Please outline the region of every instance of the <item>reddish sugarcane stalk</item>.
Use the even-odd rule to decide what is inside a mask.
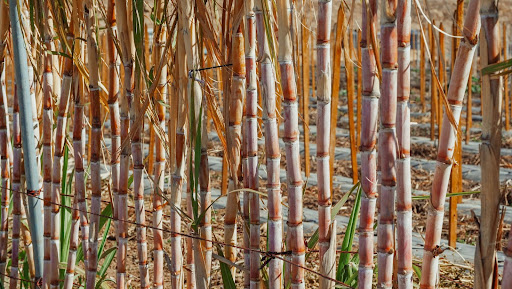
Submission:
[[[244,186],[253,190],[259,190],[258,173],[258,124],[257,120],[258,106],[258,97],[256,67],[256,19],[254,11],[254,0],[250,0],[246,2],[246,20],[245,53],[246,75],[246,99],[244,113],[243,137],[244,169]],[[259,250],[259,229],[255,230],[259,225],[259,205],[258,198],[255,194],[248,192],[243,192],[244,201],[243,213],[245,225],[244,230],[244,248],[252,248],[253,245]],[[251,288],[252,275],[254,275],[254,281],[259,281],[259,268],[255,268],[253,273],[253,266],[251,266],[251,254],[250,250],[244,250],[244,261],[246,268],[250,268],[250,271],[245,273],[244,278],[244,288]],[[251,216],[254,216],[256,222],[252,224]],[[273,281],[269,281],[269,287],[272,287]],[[259,262],[259,256],[256,254],[257,262]],[[254,228],[255,236],[251,233]],[[258,211],[252,212],[253,208]],[[252,245],[251,240],[255,241]],[[258,286],[259,282],[254,285]]]
[[[396,170],[395,163],[397,156],[395,123],[396,125],[398,60],[397,53],[397,31],[396,16],[397,0],[391,0],[389,1],[383,1],[382,8],[381,37],[382,53],[381,52],[382,68],[382,80],[380,104],[380,109],[379,154],[381,170],[381,191],[379,195],[379,208],[378,241],[377,247],[378,255],[378,268],[379,266],[377,288],[392,288],[393,282],[393,268],[395,243],[394,236],[395,203],[396,181]]]
[[[164,176],[166,163],[165,158],[165,149],[164,145],[165,139],[165,108],[163,104],[167,98],[167,65],[164,64],[161,69],[160,76],[156,92],[156,106],[158,122],[154,127],[157,131],[154,141],[155,147],[155,162],[153,168],[153,174],[155,185],[155,190],[153,196],[153,226],[159,229],[153,229],[153,242],[154,274],[153,287],[156,289],[163,289],[164,284],[163,273],[164,263],[163,238],[163,214],[162,195],[164,192]],[[158,25],[156,28],[153,49],[153,67],[157,67],[163,61],[165,64],[165,51],[164,51],[166,35],[165,25]],[[164,13],[163,8],[163,1],[157,1],[155,6],[157,19],[161,19]]]
[[[13,216],[12,223],[12,261],[11,266],[9,288],[14,289],[18,287],[19,253],[20,235],[22,223],[21,222],[21,217],[23,208],[20,194],[22,189],[21,181],[22,163],[22,150],[20,126],[18,98],[15,94],[13,100],[13,154],[12,177],[12,186],[13,208],[12,212]],[[5,85],[3,79],[1,80],[1,92],[5,96]],[[5,67],[0,67],[1,71],[5,71]],[[4,73],[2,73],[2,77],[3,78]]]
[[[281,82],[284,99],[283,105],[284,109],[284,131],[283,140],[285,144],[286,159],[287,165],[286,173],[287,177],[287,186],[289,201],[288,231],[287,240],[288,246],[292,253],[290,261],[301,266],[305,265],[305,248],[303,240],[302,211],[302,185],[303,185],[300,162],[300,148],[299,139],[297,89],[293,56],[292,35],[292,28],[290,24],[290,0],[280,0],[278,7],[279,41],[279,53],[278,57],[281,74]],[[305,286],[303,276],[303,269],[292,265],[290,269],[292,288],[302,288]],[[272,280],[274,287],[270,288],[280,288],[282,283],[281,278],[281,271],[282,263],[277,261],[270,267],[269,276],[274,276]],[[279,214],[278,218],[272,220],[280,227],[282,220],[281,216],[280,199],[281,201],[280,193],[278,188],[274,188],[276,196],[272,198],[275,203],[271,205],[275,208],[278,203],[279,205],[278,210]],[[325,182],[330,183],[329,175],[329,161],[327,160],[325,168],[327,173]],[[280,237],[273,246],[272,251],[280,250]],[[305,97],[309,97],[309,87],[305,93]],[[271,152],[275,155],[279,155],[279,150]],[[326,121],[330,121],[328,113]],[[309,81],[309,74],[305,78]],[[330,107],[325,108],[330,112]],[[279,177],[279,171],[277,171],[277,177]],[[277,235],[281,231],[276,231]],[[326,154],[330,153],[327,149]],[[309,53],[307,50],[303,53]],[[326,141],[329,142],[328,136]],[[303,105],[307,105],[306,101]]]
[[[413,289],[413,284],[412,275],[413,271],[412,266],[412,203],[411,194],[412,188],[411,184],[410,145],[410,111],[409,107],[410,85],[411,45],[410,46],[411,24],[411,1],[407,0],[399,0],[397,11],[397,30],[398,54],[397,107],[396,123],[397,127],[398,155],[396,160],[397,180],[397,200],[396,204],[397,214],[397,230],[398,280],[398,285],[400,289]]]
[[[439,258],[436,249],[440,245],[441,235],[444,213],[444,207],[452,164],[452,160],[456,137],[456,128],[454,128],[445,111],[439,143],[436,166],[429,205],[426,230],[425,241],[420,288],[435,288],[437,283]],[[480,21],[479,16],[480,0],[472,0],[468,5],[464,28],[462,31],[464,37],[459,48],[454,66],[454,72],[451,76],[450,86],[448,91],[447,100],[456,125],[458,125],[460,115],[466,87],[470,72],[474,54],[478,40],[478,33],[480,29]]]
[[[265,17],[269,17],[269,2],[265,0],[258,0],[255,6],[257,39],[260,67],[260,89],[262,96],[264,126],[267,179],[266,187],[268,196],[268,205],[269,217],[268,222],[269,250],[277,252],[282,251],[282,218],[280,172],[280,162],[281,158],[278,141],[278,129],[276,109],[276,89],[269,44],[265,27]],[[290,208],[288,223],[289,228],[287,245],[292,252],[292,258],[296,263],[303,264],[304,260],[304,249],[296,245],[298,238],[304,247],[302,236],[302,192],[300,178],[289,174],[294,170],[300,169],[299,151],[294,156],[295,160],[291,162],[287,172],[288,177],[293,179],[288,184],[289,200],[297,205]],[[284,33],[279,46],[280,53],[279,57],[283,83],[283,93],[285,97],[285,110],[287,115],[290,105],[290,89],[297,89],[289,86],[290,81],[294,81],[293,71],[289,71],[288,62],[282,63],[281,60],[290,60],[282,58],[282,53],[287,52],[287,57],[291,58],[291,40],[289,18],[289,4],[287,0],[281,0],[278,4],[278,19],[280,26],[280,33]],[[269,262],[269,288],[279,288],[282,283],[282,261],[274,259]],[[303,271],[296,267],[292,267],[292,288],[303,286]],[[251,106],[251,116],[256,119],[256,96],[251,95],[247,104]],[[257,148],[253,146],[248,150],[250,155],[254,155],[254,160],[248,165],[250,170],[257,170],[257,158],[254,152]],[[285,137],[287,158],[292,156],[291,139]],[[260,262],[260,255],[254,252],[251,256],[251,268]],[[286,120],[289,116],[285,116],[285,127],[291,124],[290,128],[285,128],[285,136],[290,134],[289,129],[298,130],[293,125]],[[248,138],[256,138],[253,126],[258,126],[254,122],[251,126]],[[257,186],[257,172],[253,172],[250,182]],[[255,238],[252,234],[260,234],[251,228],[251,244]],[[259,199],[254,193],[250,202],[255,203]],[[251,212],[251,214],[259,214],[259,207],[257,212]],[[255,221],[251,215],[251,224]],[[283,75],[283,69],[287,70]],[[298,165],[296,169],[291,168]],[[297,186],[297,179],[300,183]],[[295,101],[295,110],[297,106]]]
[[[78,206],[78,198],[74,198],[72,214],[72,220],[70,234],[70,241],[69,252],[66,269],[65,278],[63,284],[63,289],[72,289],[74,284],[75,270],[75,265],[77,257],[77,252],[79,244],[79,239],[80,217],[80,210]]]
[[[357,48],[357,60],[358,64],[357,71],[357,123],[356,128],[357,132],[356,136],[357,142],[357,148],[360,148],[361,142],[361,126],[362,110],[361,112],[362,106],[362,62],[361,64],[362,58],[361,47],[360,44]],[[361,30],[357,29],[357,43],[359,44],[361,41]]]
[[[503,92],[504,99],[505,121],[505,128],[507,131],[510,130],[510,110],[509,112],[510,102],[508,81],[508,75],[504,75],[503,78],[504,91]],[[508,51],[507,46],[507,28],[506,23],[502,23],[503,53],[503,60],[507,60],[507,55]]]
[[[118,225],[118,236],[117,240],[118,244],[117,259],[117,275],[116,280],[117,288],[126,288],[127,284],[126,275],[127,258],[128,226],[126,222],[128,219],[128,209],[127,205],[128,191],[128,182],[130,166],[130,136],[129,138],[130,122],[129,107],[133,99],[134,79],[134,57],[135,51],[133,34],[130,28],[130,24],[132,17],[132,2],[119,1],[115,7],[118,26],[118,33],[122,54],[122,63],[124,67],[123,94],[120,100],[120,130],[121,144],[118,203],[117,207]]]
[[[475,288],[489,289],[497,287],[493,284],[497,281],[493,278],[497,274],[496,257],[496,250],[497,234],[500,219],[499,214],[501,201],[503,197],[500,188],[500,180],[499,176],[500,166],[500,155],[502,139],[502,76],[482,75],[482,130],[480,151],[482,184],[481,205],[481,216],[479,236],[475,251]],[[498,20],[498,0],[486,0],[481,2],[480,13],[482,28],[480,47],[480,60],[483,67],[499,62],[501,49],[500,44],[500,26]]]
[[[318,2],[317,46],[317,66],[316,70],[317,84],[317,163],[318,189],[318,207],[319,229],[319,243],[320,273],[333,277],[335,273],[335,249],[336,243],[332,243],[331,234],[336,235],[336,228],[331,220],[331,192],[329,162],[329,147],[331,104],[331,75],[330,52],[330,33],[332,9],[332,1],[328,0],[322,0]],[[332,282],[324,278],[320,278],[320,288],[332,288]]]
[[[362,106],[361,111],[362,115],[361,124],[361,182],[363,192],[361,202],[361,209],[359,231],[359,254],[360,258],[359,271],[359,288],[372,288],[373,269],[374,265],[373,259],[374,245],[374,221],[376,205],[377,191],[377,174],[376,170],[377,164],[376,146],[377,128],[378,106],[380,94],[375,55],[375,49],[372,45],[371,37],[376,37],[374,33],[377,16],[377,0],[363,1],[362,17],[363,21],[362,28],[362,36],[360,44],[362,52]],[[370,25],[374,27],[371,30]]]

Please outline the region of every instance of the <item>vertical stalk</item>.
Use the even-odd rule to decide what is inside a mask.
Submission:
[[[32,125],[32,102],[30,96],[30,87],[28,73],[26,50],[18,16],[18,4],[16,0],[9,0],[9,14],[12,28],[13,52],[17,83],[16,85],[19,104],[20,116],[20,124],[23,147],[25,169],[28,198],[28,204],[30,220],[29,225],[34,246],[35,272],[35,280],[36,284],[42,284],[43,266],[43,222],[41,214],[42,210],[42,202],[38,199],[40,190],[39,175],[37,164],[36,151],[36,145],[34,135],[34,128]],[[2,11],[6,5],[2,5]]]
[[[9,288],[14,289],[18,288],[19,254],[20,235],[22,223],[21,222],[21,217],[23,208],[20,194],[22,189],[21,180],[22,150],[21,137],[19,113],[19,106],[16,94],[13,99],[13,154],[12,177],[12,186],[13,208],[12,213],[13,217],[12,222],[12,259],[10,271],[10,277]],[[4,80],[0,78],[1,84],[1,91],[5,96],[5,85]],[[5,67],[1,67],[2,71],[5,72]],[[2,78],[5,75],[2,72]]]
[[[119,66],[120,66],[118,53],[113,40],[118,37],[116,18],[116,5],[115,0],[109,0],[107,4],[107,20],[109,29],[107,32],[107,41],[106,45],[107,49],[108,81],[108,102],[110,114],[111,140],[111,174],[113,197],[113,214],[116,230],[118,227],[119,182],[120,164],[120,153],[121,149],[120,134],[120,125],[119,102],[118,100],[120,92],[119,83]]]
[[[355,128],[354,117],[354,70],[352,57],[353,45],[353,33],[351,29],[344,31],[343,42],[343,48],[344,55],[346,75],[347,91],[348,111],[349,123],[349,134],[351,154],[352,174],[353,183],[355,184],[359,181],[358,176],[357,153],[356,126]],[[332,158],[335,159],[334,154],[331,154]],[[348,27],[351,28],[351,22]],[[334,148],[331,148],[331,151],[334,151]]]
[[[362,16],[362,36],[360,44],[362,52],[362,98],[361,151],[361,183],[363,192],[361,203],[361,209],[359,231],[359,255],[360,257],[358,287],[368,289],[372,288],[373,269],[374,265],[373,259],[374,247],[374,223],[377,193],[377,160],[376,147],[378,106],[380,94],[379,81],[377,76],[376,55],[376,48],[372,46],[371,38],[376,37],[375,32],[375,28],[377,16],[377,0],[363,1]],[[373,26],[372,30],[369,26]]]
[[[256,67],[256,17],[254,11],[254,0],[246,1],[246,22],[245,53],[246,75],[246,99],[244,112],[245,122],[244,129],[245,163],[244,178],[245,186],[253,190],[258,190],[259,186],[258,167],[258,124],[257,120],[258,106],[258,97]],[[259,198],[256,193],[244,192],[244,218],[245,222],[244,233],[244,247],[249,247],[259,250],[260,232],[259,211]],[[246,266],[250,269],[250,273],[245,275],[244,284],[245,288],[255,287],[259,288],[259,268],[260,258],[257,252],[252,253],[248,250],[244,250],[244,258]],[[273,272],[270,271],[269,282],[269,287],[272,288],[275,283]],[[252,261],[253,254],[257,260]]]
[[[356,133],[357,144],[357,148],[360,148],[361,142],[361,125],[362,111],[361,113],[362,105],[362,65],[361,60],[362,62],[361,46],[357,45],[357,60],[358,64],[357,71],[357,123],[356,127],[357,135]],[[357,29],[357,44],[361,43],[361,30]]]
[[[7,8],[5,4],[2,4],[1,11],[2,12],[1,17],[6,18],[0,24],[0,43],[1,47],[0,48],[0,151],[1,165],[0,169],[1,185],[1,197],[0,204],[1,208],[0,231],[0,281],[3,283],[6,266],[8,245],[8,217],[10,193],[9,186],[10,188],[9,150],[9,140],[10,142],[8,126],[9,120],[7,110],[7,93],[5,83],[5,72],[6,70],[5,53],[7,46],[7,39],[9,27]]]
[[[281,83],[284,100],[283,104],[284,110],[284,131],[283,140],[285,144],[287,185],[289,201],[288,231],[287,242],[292,252],[291,263],[304,266],[305,262],[302,221],[302,187],[303,183],[301,174],[298,117],[297,89],[293,57],[293,53],[290,0],[280,0],[278,4],[279,47],[278,58],[281,75]],[[280,250],[281,234],[282,221],[280,203],[280,191],[275,187],[268,194],[272,193],[272,207],[274,215],[270,224],[273,229],[272,241],[272,251]],[[269,273],[271,288],[280,288],[282,283],[281,277],[282,273],[282,262],[273,260],[270,266]],[[306,285],[302,279],[303,269],[291,265],[291,276],[292,288],[300,288]],[[275,155],[279,155],[279,151],[271,150],[266,152]],[[279,166],[271,163],[267,158],[267,166],[274,165],[273,169]],[[305,77],[303,81],[309,81],[309,72]],[[309,87],[304,97],[309,98]],[[302,53],[310,53],[307,49]],[[327,173],[329,169],[327,161]],[[276,176],[279,177],[279,169]],[[325,180],[328,184],[330,179]],[[331,120],[327,116],[327,121]]]
[[[377,246],[378,256],[378,268],[379,266],[377,288],[392,288],[394,253],[395,244],[394,235],[395,202],[396,184],[396,170],[395,163],[397,156],[395,123],[396,125],[398,60],[397,55],[397,29],[396,16],[397,0],[383,0],[382,5],[381,32],[381,41],[382,49],[381,53],[382,67],[382,79],[380,107],[379,153],[381,172],[381,185],[379,197],[380,210],[378,228],[378,242]]]
[[[101,177],[100,173],[101,167],[101,141],[102,133],[101,118],[100,89],[98,84],[99,80],[99,56],[98,45],[96,37],[96,0],[87,0],[84,7],[84,17],[86,22],[88,67],[89,73],[89,89],[91,124],[91,136],[90,143],[91,153],[90,157],[91,167],[91,214],[90,218],[91,230],[89,237],[88,266],[86,276],[86,288],[90,289],[95,288],[96,275],[98,264],[98,252],[99,224],[100,220],[99,215],[101,211]]]
[[[302,72],[303,97],[302,102],[302,109],[303,126],[304,148],[305,177],[309,177],[310,171],[310,162],[309,137],[310,139],[309,130],[309,108],[310,86],[310,66],[311,62],[310,51],[310,32],[309,28],[305,25],[301,25],[302,29]],[[313,89],[314,91],[314,84]]]
[[[438,76],[443,92],[438,89],[437,104],[438,102],[437,108],[437,112],[438,134],[442,125],[443,106],[440,97],[446,90],[445,75],[445,55],[444,34],[440,32],[438,34],[439,45],[438,54],[439,54],[438,59]],[[444,31],[444,27],[441,21],[439,28]],[[434,37],[435,39],[435,34]]]
[[[411,194],[412,188],[411,184],[410,145],[410,111],[409,107],[410,87],[411,45],[410,46],[411,32],[411,1],[407,0],[401,0],[398,2],[397,15],[398,64],[397,95],[397,113],[396,117],[398,148],[398,155],[396,160],[397,178],[397,200],[396,204],[397,212],[397,231],[398,279],[398,285],[399,289],[413,289],[413,284],[412,275],[413,271],[412,264],[412,203]]]
[[[116,280],[117,288],[126,288],[127,284],[126,275],[126,267],[128,232],[128,224],[124,221],[128,221],[128,209],[127,205],[128,191],[128,178],[130,167],[130,139],[129,135],[130,125],[130,121],[129,108],[133,99],[134,81],[134,63],[135,53],[134,40],[132,30],[132,5],[131,1],[118,1],[115,6],[118,25],[118,33],[122,54],[122,62],[124,69],[123,94],[120,100],[120,137],[121,144],[118,205],[117,207],[118,227],[117,275]]]
[[[503,278],[501,283],[502,289],[511,289],[512,287],[512,239],[509,235],[509,240],[506,249],[504,250],[505,258],[505,262],[503,272]]]
[[[501,76],[482,75],[482,130],[480,151],[482,184],[481,207],[482,211],[479,235],[475,251],[475,288],[481,288],[488,289],[496,287],[495,275],[497,275],[496,260],[496,239],[498,227],[500,220],[499,213],[500,203],[502,198],[499,175],[500,167],[500,154],[502,138],[502,80]],[[501,49],[498,16],[498,1],[494,0],[482,1],[480,9],[482,28],[480,47],[481,65],[485,66],[499,62]]]
[[[53,40],[53,19],[51,15],[48,0],[44,0],[43,16],[45,20],[43,31],[44,48],[47,50],[44,54],[43,77],[43,82],[42,86],[43,94],[43,129],[42,133],[43,153],[43,178],[44,212],[44,240],[45,244],[44,257],[44,263],[43,288],[50,288],[51,276],[53,276],[51,258],[52,260],[51,245],[51,232],[53,220],[51,214],[52,208],[51,204],[52,188],[53,135],[53,96],[55,87],[53,85],[54,80],[53,67],[54,67],[52,54],[48,51],[55,51],[55,46]],[[54,260],[59,256],[53,256]]]
[[[430,67],[431,71],[430,78],[430,87],[431,105],[430,112],[431,110],[430,131],[430,137],[433,142],[435,140],[436,132],[436,124],[438,125],[438,129],[440,129],[440,125],[438,121],[438,115],[439,111],[438,106],[439,106],[438,99],[438,91],[437,84],[435,84],[435,65],[437,53],[435,37],[434,36],[434,30],[433,25],[435,25],[434,21],[433,24],[429,26],[430,50],[432,62],[434,65]]]
[[[470,76],[468,79],[468,96],[466,112],[466,121],[465,125],[466,127],[466,135],[465,140],[466,144],[468,144],[470,140],[471,135],[472,119],[472,78],[473,68],[472,66]]]
[[[66,131],[66,126],[73,73],[73,62],[72,58],[66,57],[64,63],[63,78],[61,88],[57,120],[57,125],[55,133],[55,141],[52,178],[52,193],[51,197],[52,207],[52,220],[51,241],[52,267],[58,268],[60,261],[60,249],[61,251],[60,240],[61,216],[60,216],[61,190],[62,168],[62,159],[64,151]],[[50,283],[51,288],[59,288],[59,268],[52,271]],[[72,31],[73,27],[70,27],[66,40],[70,43],[74,40],[74,35]]]
[[[432,188],[431,197],[428,210],[424,250],[420,286],[422,288],[435,288],[437,283],[439,258],[436,250],[440,244],[441,234],[444,215],[444,207],[452,164],[452,160],[456,137],[456,129],[449,120],[447,112],[445,112],[439,143],[437,157],[437,161]],[[479,9],[480,4],[480,0],[471,0],[468,6],[463,33],[464,37],[459,48],[454,66],[454,72],[451,76],[450,85],[447,96],[449,107],[454,119],[455,125],[458,125],[460,115],[466,87],[476,46],[478,40],[477,36],[480,29]]]
[[[426,76],[425,55],[425,44],[424,42],[420,40],[419,42],[420,46],[420,68],[419,66],[420,74],[420,98],[422,110],[422,114],[426,112],[425,94],[426,94]]]
[[[503,82],[504,88],[503,92],[504,96],[504,100],[505,120],[505,130],[510,130],[510,113],[509,109],[510,105],[509,91],[508,80],[508,75],[504,75],[503,78]],[[507,55],[508,51],[507,47],[507,28],[506,23],[502,23],[502,33],[503,43],[502,47],[503,51],[503,60],[507,60]]]
[[[316,74],[318,86],[317,91],[317,164],[318,186],[318,207],[319,229],[319,245],[320,269],[321,273],[332,277],[335,273],[335,250],[336,243],[332,243],[331,234],[336,235],[336,228],[331,220],[331,194],[329,160],[329,140],[330,124],[331,102],[331,75],[330,52],[330,33],[332,9],[332,1],[328,0],[322,0],[318,2],[317,46],[317,63]],[[320,288],[330,288],[333,286],[332,282],[321,278],[320,281]]]
[[[163,64],[161,70],[155,97],[158,122],[154,127],[155,131],[154,143],[155,147],[155,162],[153,168],[153,176],[155,184],[155,190],[153,196],[153,226],[158,229],[153,229],[153,240],[154,276],[153,285],[154,289],[163,289],[164,284],[163,273],[164,263],[163,238],[163,213],[162,194],[164,194],[164,181],[166,161],[165,160],[165,149],[164,145],[165,139],[165,106],[162,104],[166,102],[167,96],[167,65]],[[153,67],[156,69],[161,62],[166,62],[165,55],[165,42],[167,35],[165,24],[155,25],[153,52]],[[156,1],[155,14],[156,19],[161,19],[166,14],[164,10],[164,1]]]

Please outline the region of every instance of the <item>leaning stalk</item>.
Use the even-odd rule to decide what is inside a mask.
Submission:
[[[478,33],[480,29],[480,20],[479,18],[480,0],[472,0],[468,5],[467,13],[463,30],[462,29],[464,38],[461,42],[457,55],[448,91],[447,99],[450,110],[445,112],[440,136],[437,157],[437,163],[435,171],[428,211],[421,278],[420,285],[421,288],[435,288],[437,283],[439,258],[436,248],[440,245],[441,234],[444,214],[444,204],[451,172],[453,154],[456,138],[456,130],[449,119],[448,114],[451,110],[453,124],[458,125],[460,115],[465,91],[471,68],[472,61],[478,40]]]
[[[377,0],[365,0],[363,3],[363,13],[362,36],[360,44],[362,53],[362,100],[361,141],[361,183],[363,192],[361,202],[361,210],[359,230],[359,254],[360,258],[359,269],[359,288],[372,288],[373,269],[374,265],[373,259],[374,245],[374,219],[376,206],[377,190],[377,175],[376,171],[377,163],[376,146],[378,106],[380,94],[379,83],[377,76],[375,49],[372,45],[371,38],[377,36],[374,34],[377,16]],[[370,25],[374,27],[371,30]]]
[[[33,108],[30,96],[30,86],[28,74],[27,59],[26,50],[18,16],[18,4],[16,0],[9,0],[9,14],[12,28],[13,50],[17,84],[17,93],[19,104],[21,134],[22,138],[27,190],[28,194],[28,204],[30,220],[29,224],[34,246],[35,266],[35,280],[36,284],[42,282],[41,278],[43,274],[43,242],[42,203],[39,199],[40,186],[39,181],[39,173],[37,165],[36,146],[34,135],[34,128],[32,124],[32,112]],[[6,5],[2,5],[2,11]]]

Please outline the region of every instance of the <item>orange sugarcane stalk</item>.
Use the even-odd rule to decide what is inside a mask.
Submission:
[[[424,42],[420,40],[419,42],[420,46],[420,68],[419,66],[420,72],[420,102],[421,100],[422,113],[426,113],[425,93],[426,95],[426,80],[425,51],[425,42]]]
[[[163,213],[162,194],[164,194],[164,184],[166,160],[165,159],[165,149],[164,145],[165,139],[165,109],[164,104],[167,98],[167,66],[165,63],[161,69],[160,76],[155,94],[155,104],[157,112],[158,123],[152,127],[155,129],[154,145],[155,143],[155,160],[153,168],[153,174],[155,186],[153,197],[153,226],[159,229],[163,229]],[[163,240],[163,230],[153,229],[153,244],[154,274],[153,287],[156,289],[163,289],[164,283],[163,273],[164,263]],[[165,25],[158,25],[155,27],[153,51],[153,62],[155,69],[162,62],[166,63],[165,52],[165,41],[167,37],[166,29]],[[155,8],[155,16],[160,20],[164,14],[164,5],[163,1],[157,1]]]
[[[479,236],[475,251],[475,288],[489,289],[494,288],[495,277],[498,273],[496,263],[496,242],[500,242],[497,238],[497,233],[500,220],[499,214],[501,201],[503,197],[500,188],[500,158],[502,139],[502,93],[503,85],[501,76],[488,75],[482,75],[482,130],[480,151],[482,183],[481,206],[481,216]],[[501,57],[500,36],[498,17],[498,0],[485,0],[481,2],[480,13],[482,28],[480,47],[480,62],[483,67],[499,62]]]
[[[420,288],[435,288],[437,283],[439,258],[436,249],[440,244],[444,213],[444,207],[448,186],[452,164],[452,160],[456,137],[456,130],[449,118],[448,113],[452,113],[454,125],[458,124],[467,83],[470,73],[472,62],[478,39],[478,33],[480,29],[480,20],[479,18],[480,0],[472,0],[468,5],[463,32],[464,38],[461,43],[457,53],[457,57],[454,66],[454,72],[451,76],[450,86],[448,90],[447,99],[450,110],[445,112],[439,143],[436,166],[429,205],[427,220],[421,279],[420,284]]]
[[[302,188],[303,184],[300,161],[300,150],[298,120],[299,116],[298,112],[297,89],[293,55],[292,34],[290,0],[279,0],[278,5],[279,49],[278,59],[281,75],[281,83],[284,99],[283,103],[284,113],[284,131],[283,140],[285,144],[287,185],[289,206],[287,243],[292,255],[290,259],[292,263],[304,266],[305,262],[305,251],[302,220]],[[274,261],[269,270],[269,277],[273,276],[271,288],[281,288],[282,262]],[[292,288],[300,288],[304,286],[303,269],[296,266],[290,266]],[[272,221],[272,226],[276,226],[280,229],[282,221],[280,203],[281,198],[279,189],[273,188],[273,209],[278,205],[279,214]],[[278,240],[272,240],[272,251],[281,250],[281,237],[273,235]],[[304,98],[309,97],[309,87],[304,93]],[[329,163],[327,159],[327,174],[329,171]],[[309,81],[309,74],[304,76],[308,79],[302,81]],[[278,155],[280,151],[274,151],[273,155]],[[307,49],[303,53],[310,53]],[[275,234],[282,232],[275,230]],[[325,182],[330,183],[329,178]],[[329,114],[327,121],[330,122]]]
[[[320,273],[329,276],[334,277],[335,271],[335,264],[336,244],[331,236],[336,236],[336,230],[335,224],[331,220],[331,191],[329,161],[329,148],[331,104],[331,74],[332,70],[330,62],[330,33],[332,9],[332,1],[328,0],[322,0],[318,2],[317,46],[317,65],[316,69],[317,85],[317,166],[318,188],[318,207],[319,229],[319,243]],[[320,278],[320,288],[332,288],[332,282],[324,278]]]
[[[434,24],[429,26],[430,50],[432,63],[434,64],[430,66],[431,73],[430,78],[431,109],[430,132],[430,137],[432,141],[435,140],[436,132],[436,123],[439,131],[441,126],[439,122],[440,117],[438,115],[439,111],[438,90],[437,84],[435,83],[436,73],[435,63],[437,54],[435,34],[433,26],[436,22],[431,22]]]
[[[91,124],[91,138],[89,143],[91,155],[90,154],[91,176],[91,210],[90,223],[91,225],[89,238],[88,265],[86,275],[86,289],[94,289],[98,264],[98,249],[99,227],[100,220],[99,215],[101,211],[101,149],[102,127],[99,79],[99,56],[98,45],[96,37],[96,0],[86,0],[84,7],[84,16],[86,24],[87,48],[89,79],[89,89]]]
[[[361,183],[363,192],[361,202],[361,209],[359,231],[359,257],[360,255],[358,287],[368,289],[372,288],[373,271],[374,264],[373,260],[374,244],[374,220],[376,207],[377,189],[377,159],[376,148],[378,105],[380,96],[379,81],[377,75],[377,69],[375,56],[376,48],[372,46],[371,37],[377,37],[374,34],[377,16],[377,0],[365,0],[363,3],[362,16],[363,20],[362,27],[362,36],[360,44],[362,52],[361,64],[362,68],[362,106],[361,111],[362,115],[361,124]],[[373,29],[369,29],[370,25],[374,27]]]
[[[120,130],[121,143],[118,202],[117,207],[118,224],[117,233],[117,244],[118,248],[117,255],[117,273],[116,282],[117,288],[126,288],[127,284],[126,275],[127,258],[128,226],[126,222],[128,219],[128,208],[127,204],[128,194],[128,184],[130,165],[130,138],[129,134],[130,126],[130,121],[129,108],[133,99],[134,81],[134,64],[135,52],[134,41],[131,24],[132,14],[132,1],[118,1],[115,6],[118,25],[118,33],[122,54],[122,62],[124,69],[123,94],[120,100]]]
[[[245,153],[244,166],[244,186],[253,190],[259,190],[258,161],[258,97],[256,67],[256,17],[254,11],[254,0],[250,0],[246,2],[245,54],[246,74],[246,99],[244,112],[243,141],[243,152]],[[245,222],[244,235],[244,247],[248,248],[259,249],[260,233],[259,228],[260,224],[259,217],[259,195],[248,192],[244,192],[244,209],[243,213]],[[250,270],[244,277],[244,288],[259,287],[259,268],[260,256],[257,252],[252,253],[248,250],[244,250],[244,260],[245,264]],[[269,283],[269,287],[273,288],[275,281],[275,277],[270,269]],[[255,256],[255,261],[250,257]]]
[[[310,44],[310,32],[309,28],[304,25],[301,25],[302,29],[302,95],[302,111],[301,111],[303,122],[303,128],[304,156],[304,160],[305,176],[309,178],[310,168],[309,138],[309,108],[310,86],[310,76],[311,52],[309,48]]]
[[[410,134],[410,111],[409,107],[410,87],[411,47],[410,41],[411,37],[411,0],[399,0],[397,11],[398,72],[397,87],[397,113],[396,117],[398,148],[398,155],[396,160],[397,180],[396,204],[397,216],[397,242],[396,246],[398,258],[398,285],[399,289],[412,289],[413,285],[412,274],[413,274],[412,261],[412,201],[411,194],[412,190],[411,181]]]
[[[354,122],[354,70],[352,58],[353,44],[353,33],[350,29],[343,32],[343,51],[344,55],[346,76],[347,88],[348,115],[349,119],[349,136],[351,153],[352,175],[352,179],[354,184],[359,181],[358,176],[357,153],[356,126]],[[334,147],[330,150],[334,152]],[[334,154],[332,154],[333,160],[334,158]]]

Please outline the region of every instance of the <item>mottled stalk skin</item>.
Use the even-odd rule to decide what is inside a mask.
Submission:
[[[9,116],[7,110],[8,103],[7,102],[7,95],[5,87],[5,64],[3,56],[0,65],[0,143],[0,155],[1,163],[0,167],[1,185],[1,199],[0,203],[1,207],[0,234],[0,274],[4,274],[6,266],[8,243],[8,232],[10,195],[10,176],[11,178],[9,159],[9,144],[10,140],[9,133]],[[4,276],[0,276],[0,280],[4,281]]]
[[[398,155],[396,160],[397,180],[396,204],[397,216],[397,244],[396,244],[398,264],[398,285],[399,289],[413,289],[412,248],[412,208],[411,189],[410,142],[410,112],[409,107],[410,83],[411,47],[410,43],[411,35],[411,0],[399,0],[397,12],[398,66],[397,93],[397,111],[396,118],[398,149]]]
[[[422,267],[422,275],[420,283],[420,288],[431,289],[436,288],[438,281],[438,273],[439,257],[436,253],[436,249],[440,244],[444,213],[444,206],[450,177],[450,173],[454,148],[456,139],[456,131],[449,120],[445,112],[439,142],[437,157],[437,163],[435,171],[428,211]],[[462,40],[459,48],[454,66],[454,72],[451,76],[450,85],[447,96],[449,105],[456,123],[458,124],[465,92],[474,54],[478,40],[478,34],[480,30],[480,20],[479,16],[480,0],[472,0],[468,5],[467,14],[465,20],[463,32],[464,39]]]
[[[362,18],[362,34],[360,43],[362,56],[361,62],[362,66],[362,105],[361,109],[362,113],[361,126],[361,144],[360,148],[361,154],[361,183],[363,192],[361,202],[361,210],[359,226],[359,252],[360,260],[358,277],[359,275],[358,288],[372,289],[374,263],[373,259],[374,247],[374,222],[376,206],[377,190],[377,173],[376,171],[377,165],[376,142],[377,130],[378,106],[380,94],[375,55],[375,51],[371,44],[371,37],[377,37],[370,33],[375,31],[377,15],[377,0],[370,0],[368,1],[363,1]]]
[[[481,205],[481,215],[479,236],[475,251],[475,288],[489,289],[494,288],[494,277],[497,273],[496,262],[496,242],[501,241],[496,239],[500,218],[500,206],[503,196],[501,192],[499,175],[500,167],[500,154],[502,139],[502,95],[503,85],[501,76],[484,75],[482,79],[482,130],[480,151],[482,184]],[[498,18],[498,0],[482,0],[480,10],[482,29],[480,47],[480,62],[484,67],[499,62],[501,57],[500,32]]]
[[[86,21],[87,49],[89,77],[89,90],[91,122],[90,156],[91,168],[91,203],[90,228],[88,258],[88,265],[86,275],[86,288],[89,289],[95,288],[96,275],[98,264],[98,249],[99,227],[101,208],[101,177],[100,173],[101,167],[101,140],[102,136],[101,125],[102,121],[101,114],[101,110],[99,80],[99,56],[98,45],[96,37],[96,4],[95,0],[89,0],[85,3],[84,10],[84,17]]]

